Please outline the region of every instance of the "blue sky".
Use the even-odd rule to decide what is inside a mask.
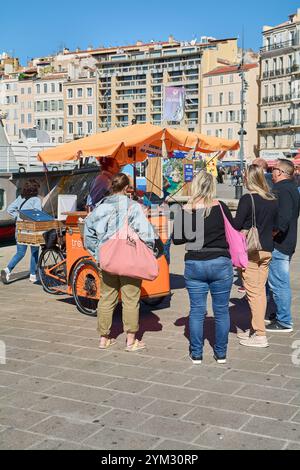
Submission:
[[[122,0],[87,0],[53,0],[49,2],[16,0],[15,2],[5,0],[1,5],[0,52],[5,51],[20,57],[23,64],[32,57],[50,54],[58,51],[63,45],[72,49],[79,47],[84,50],[90,44],[95,47],[133,44],[138,40],[147,42],[151,40],[165,40],[170,33],[180,40],[188,40],[205,35],[219,38],[241,36],[244,27],[245,46],[258,50],[261,45],[261,31],[264,24],[275,25],[287,20],[288,15],[300,8],[300,3],[288,0],[250,0],[246,2],[235,0],[213,0],[209,2],[201,0]]]

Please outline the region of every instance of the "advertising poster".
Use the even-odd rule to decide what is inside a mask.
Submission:
[[[184,111],[185,91],[183,87],[164,86],[164,102],[163,121],[168,121],[179,122],[183,119],[184,115]]]
[[[163,187],[164,197],[172,195],[175,193],[180,196],[182,190],[181,189],[184,183],[183,164],[181,160],[175,159],[163,159]]]

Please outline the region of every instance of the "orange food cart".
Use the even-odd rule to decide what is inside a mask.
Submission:
[[[204,136],[200,134],[174,129],[163,128],[149,124],[138,124],[98,134],[47,150],[39,154],[39,159],[46,164],[51,162],[72,160],[87,156],[115,158],[120,166],[130,163],[134,164],[147,158],[147,154],[160,149],[167,154],[175,149],[187,151],[200,151],[208,153],[215,151],[224,151],[238,149],[238,142]],[[45,291],[52,294],[67,294],[72,295],[80,312],[90,315],[95,315],[100,294],[100,271],[95,261],[85,248],[83,242],[83,226],[87,212],[72,212],[67,214],[65,225],[65,237],[58,237],[58,241],[55,247],[43,249],[38,264],[39,276]],[[166,259],[164,255],[158,257],[159,269],[159,276],[153,281],[142,281],[141,299],[153,304],[160,303],[170,292],[170,284],[169,267]],[[150,214],[149,219],[164,244],[168,238],[168,220],[164,213]]]

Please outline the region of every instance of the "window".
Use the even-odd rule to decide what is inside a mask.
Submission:
[[[79,135],[83,135],[83,123],[81,122],[77,122],[77,134]]]
[[[37,84],[36,87],[36,91],[39,95],[40,91],[40,84]]]
[[[231,74],[229,78],[230,83],[234,82],[233,81],[233,75]]]
[[[91,88],[87,88],[87,95],[88,97],[92,97],[93,95],[93,89]]]
[[[48,89],[46,82],[43,87],[44,91],[44,93],[47,93],[47,89]]]
[[[234,97],[233,92],[229,92],[228,97],[228,104],[231,105],[233,104]]]
[[[233,130],[232,128],[228,128],[227,134],[227,138],[230,140],[233,139]]]
[[[77,97],[82,97],[83,95],[83,89],[81,88],[77,88]]]
[[[21,114],[21,124],[24,124],[25,122],[25,115],[23,114]]]
[[[61,83],[59,83],[58,87],[60,94],[63,90],[63,84]]]
[[[212,85],[212,77],[209,77],[209,85]]]
[[[30,86],[27,90],[27,93],[30,94],[32,93],[32,90]]]
[[[222,105],[223,105],[223,95],[224,97],[223,93],[220,93],[219,96],[219,104]]]
[[[56,130],[55,119],[51,119],[51,131],[55,131]]]
[[[63,106],[63,100],[58,100],[58,110],[63,110],[64,109]]]
[[[223,122],[223,113],[221,110],[219,114],[220,114],[220,122]]]
[[[264,88],[264,97],[267,98],[268,96],[268,85],[265,85]]]
[[[0,189],[0,211],[4,210],[5,206],[5,191],[4,189]]]
[[[30,114],[27,115],[28,123],[29,124],[33,123],[32,122],[32,115]]]
[[[24,94],[25,93],[25,89],[23,88],[21,88],[21,94]]]
[[[73,115],[73,105],[68,105],[68,115],[71,116]]]
[[[68,89],[67,94],[68,92],[68,97],[69,99],[73,98],[73,89]]]
[[[63,124],[64,126],[63,120],[64,119],[60,118],[58,120],[58,128],[59,130],[63,130]]]
[[[264,122],[268,122],[268,112],[266,111],[264,111]]]
[[[81,105],[77,105],[77,113],[78,115],[82,115],[83,113],[83,106]]]
[[[220,77],[220,83],[223,84],[224,82],[224,78],[222,74]]]
[[[212,95],[210,94],[208,94],[208,106],[212,106]]]
[[[219,121],[219,112],[216,112],[216,123],[220,122]]]
[[[93,113],[93,106],[92,105],[88,105],[87,108],[87,113],[88,115],[92,115]]]
[[[48,102],[46,101],[42,102],[44,103],[44,111],[48,111],[49,110],[48,106]]]
[[[51,111],[56,111],[56,101],[55,100],[51,100]]]
[[[93,125],[92,121],[87,121],[87,132],[88,134],[92,133],[93,129]]]
[[[51,83],[51,92],[54,93],[55,93],[55,83]]]
[[[74,127],[72,122],[68,122],[68,134],[73,134],[74,132]]]

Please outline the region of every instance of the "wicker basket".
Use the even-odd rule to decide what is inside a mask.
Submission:
[[[62,227],[63,223],[54,219],[53,221],[43,222],[27,221],[23,221],[17,222],[16,226],[17,230],[17,244],[36,245],[41,245],[45,244],[45,241],[43,235],[46,231],[53,229],[58,229]]]

